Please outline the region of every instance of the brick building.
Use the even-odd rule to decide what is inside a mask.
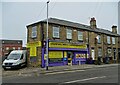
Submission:
[[[67,65],[71,61],[72,64],[78,64],[79,62],[84,63],[90,59],[91,57],[93,61],[89,62],[90,63],[97,62],[95,61],[99,60],[104,63],[104,58],[105,58],[107,54],[109,58],[111,63],[113,63],[113,61],[117,61],[118,57],[118,41],[117,26],[112,26],[112,32],[107,30],[103,29],[97,27],[95,18],[91,18],[90,22],[90,26],[78,23],[76,23],[64,20],[53,18],[49,18],[49,30],[48,28],[49,34],[48,32],[49,38],[49,66],[62,65]],[[28,59],[29,63],[29,65],[34,66],[40,66],[45,67],[45,63],[46,59],[45,60],[46,36],[46,20],[42,20],[42,21],[27,25],[27,46],[29,55]]]
[[[5,56],[7,54],[9,54],[7,53],[11,50],[17,50],[22,49],[22,40],[6,40],[2,39],[4,40],[0,40],[1,45],[0,46],[0,56]]]
[[[120,62],[120,35],[118,38],[118,54],[119,64]]]

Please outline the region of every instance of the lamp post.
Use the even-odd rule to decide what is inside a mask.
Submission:
[[[47,1],[47,27],[46,40],[46,70],[48,70],[48,48],[49,50],[48,43],[49,43],[48,38],[48,5],[50,1]]]

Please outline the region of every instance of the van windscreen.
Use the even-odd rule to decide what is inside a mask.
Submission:
[[[8,55],[7,59],[12,59],[16,60],[20,58],[21,56],[21,54],[12,54]]]

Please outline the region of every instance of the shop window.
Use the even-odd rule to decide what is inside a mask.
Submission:
[[[79,31],[78,32],[78,40],[83,41],[83,32]]]
[[[111,44],[110,40],[110,36],[107,36],[107,43],[110,44]]]
[[[57,27],[53,27],[53,38],[59,38],[59,27],[55,26]]]
[[[115,37],[112,37],[112,44],[115,44]]]
[[[62,62],[63,60],[63,52],[59,51],[50,51],[49,54],[49,62]]]
[[[67,31],[66,35],[67,33],[67,39],[72,39],[72,30],[71,29],[67,29],[66,33]]]
[[[36,38],[37,36],[37,26],[33,26],[35,27],[32,27],[32,32],[31,36],[32,38]]]
[[[64,61],[63,60],[63,58],[49,58],[49,63],[60,62]]]

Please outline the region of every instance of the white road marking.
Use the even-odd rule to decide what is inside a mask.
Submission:
[[[86,71],[84,70],[77,70],[73,71],[68,71],[56,72],[44,74],[47,75],[58,74],[67,73],[80,71]]]
[[[84,81],[96,79],[101,78],[105,78],[107,76],[102,76],[100,77],[96,77],[90,78],[79,80],[77,80],[65,82],[63,83],[72,83]]]

